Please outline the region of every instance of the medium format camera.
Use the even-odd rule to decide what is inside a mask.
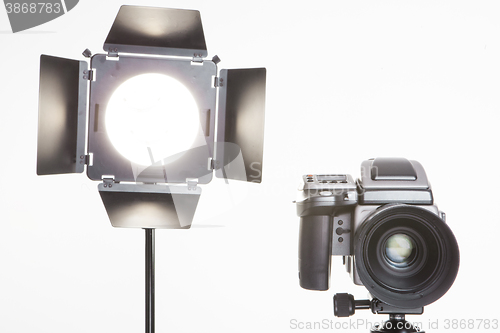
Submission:
[[[361,178],[355,182],[349,174],[303,175],[303,188],[296,203],[297,213],[300,218],[299,257],[299,275],[301,288],[316,290],[328,290],[332,255],[343,256],[345,266],[355,284],[365,286],[375,300],[355,302],[351,295],[338,293],[335,297],[335,315],[340,316],[352,315],[355,308],[371,308],[374,313],[422,314],[423,307],[435,301],[445,294],[452,285],[458,272],[459,264],[459,250],[457,242],[452,232],[445,222],[445,215],[434,203],[432,192],[424,170],[420,163],[402,158],[377,158],[364,161],[361,166]]]

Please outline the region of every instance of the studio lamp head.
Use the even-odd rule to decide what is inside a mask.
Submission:
[[[149,228],[186,228],[190,226],[201,192],[200,184],[209,184],[214,172],[221,178],[260,182],[262,170],[264,112],[266,68],[218,70],[219,57],[215,56],[209,60],[199,11],[135,6],[121,6],[104,44],[105,53],[92,55],[88,49],[83,54],[90,59],[90,67],[87,62],[42,55],[40,62],[40,91],[37,171],[39,175],[83,172],[86,166],[89,179],[100,181],[99,190],[113,226]],[[173,205],[170,210],[178,213],[176,218],[171,214],[164,215],[162,224],[159,217],[167,205]],[[121,206],[129,214],[117,214]],[[141,210],[129,209],[140,205]],[[136,217],[134,211],[142,211]]]
[[[459,250],[457,242],[451,230],[445,222],[445,215],[434,203],[432,192],[424,170],[420,163],[402,158],[378,158],[364,161],[361,167],[361,178],[355,182],[351,176],[343,174],[311,175],[303,176],[304,185],[297,203],[297,213],[300,217],[299,262],[300,285],[305,289],[316,290],[329,290],[330,264],[332,254],[343,256],[345,265],[355,284],[365,286],[374,299],[367,301],[356,301],[350,294],[336,294],[334,298],[334,314],[341,317],[353,315],[356,309],[370,309],[374,312],[402,316],[406,314],[421,314],[425,306],[441,298],[453,284],[459,268]]]

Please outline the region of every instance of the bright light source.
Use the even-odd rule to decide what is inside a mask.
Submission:
[[[108,103],[105,119],[106,130],[110,140],[119,153],[132,162],[145,166],[175,155],[169,162],[173,161],[181,156],[183,152],[191,148],[198,133],[200,124],[198,107],[191,93],[182,83],[166,75],[153,73],[149,73],[132,77],[119,86],[112,95]]]

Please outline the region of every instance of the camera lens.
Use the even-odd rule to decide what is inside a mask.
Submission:
[[[459,262],[459,251],[457,242],[451,230],[437,214],[421,207],[401,204],[394,204],[380,207],[368,216],[362,223],[356,232],[355,241],[355,265],[361,281],[368,289],[373,296],[388,304],[396,307],[409,309],[422,307],[435,301],[445,294],[453,283],[458,272]]]
[[[391,236],[386,240],[385,245],[385,250],[384,254],[389,263],[395,267],[406,267],[410,265],[415,257],[417,249],[414,242],[411,237],[405,234],[398,233]]]

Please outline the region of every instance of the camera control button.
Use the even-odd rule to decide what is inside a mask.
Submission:
[[[318,195],[323,196],[331,196],[334,194],[330,191],[322,191],[318,193],[320,194]]]

